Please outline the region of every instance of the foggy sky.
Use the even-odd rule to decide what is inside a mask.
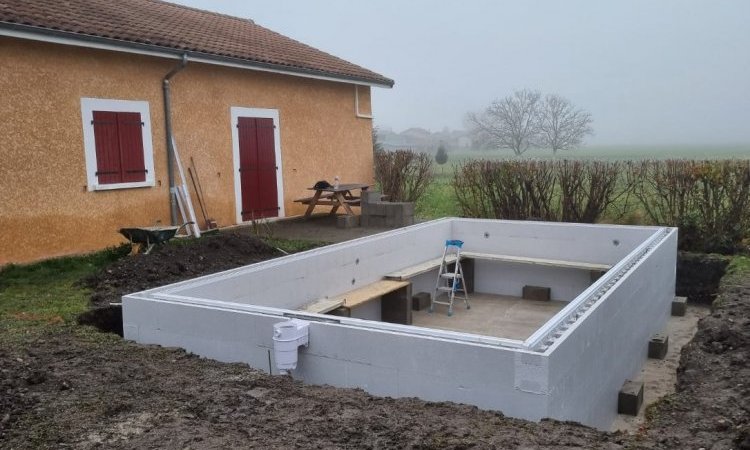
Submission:
[[[587,1],[401,0],[264,0],[178,0],[183,4],[251,19],[261,25],[395,79],[394,89],[373,88],[373,110],[376,124],[399,131],[416,126],[434,130],[463,128],[465,113],[482,109],[492,100],[526,87],[561,94],[593,114],[595,135],[586,142],[593,144],[717,144],[750,142],[750,0]]]

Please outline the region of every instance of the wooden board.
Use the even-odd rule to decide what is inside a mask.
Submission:
[[[610,269],[610,265],[572,261],[538,258],[504,255],[490,254],[474,252],[462,252],[462,257],[476,259],[490,260],[503,262],[538,265],[578,269],[597,271],[606,271]]]
[[[441,263],[442,257],[438,257],[413,266],[394,271],[384,275],[385,278],[393,280],[405,280],[430,271],[439,268]],[[450,256],[446,258],[446,263],[451,263],[455,262],[455,256]]]
[[[474,252],[461,252],[462,258],[471,259],[479,259],[522,264],[529,264],[578,269],[601,272],[605,272],[611,268],[609,265],[571,261],[503,255]],[[441,258],[435,258],[416,265],[388,273],[384,277],[388,279],[397,280],[405,280],[430,271],[439,268],[441,262]],[[455,261],[455,257],[451,257],[446,258],[446,262],[450,264]]]
[[[323,314],[338,308],[343,305],[343,300],[337,299],[326,299],[328,298],[318,300],[308,305],[301,309],[302,311]]]
[[[411,283],[407,281],[381,280],[365,286],[361,288],[350,291],[330,299],[332,301],[338,301],[342,305],[350,308],[375,299],[394,291],[408,286]]]

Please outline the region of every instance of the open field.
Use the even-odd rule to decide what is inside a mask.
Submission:
[[[705,159],[750,158],[750,144],[742,145],[700,146],[587,146],[574,150],[560,152],[558,155],[553,155],[550,149],[532,149],[523,154],[521,158],[537,158],[548,159],[552,158],[618,160],[661,159]],[[517,159],[510,150],[463,150],[449,152],[449,163],[469,159]]]

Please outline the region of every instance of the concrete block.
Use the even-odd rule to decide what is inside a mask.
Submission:
[[[386,210],[385,203],[379,202],[375,202],[377,203],[372,203],[368,204],[367,208],[368,210],[368,214],[372,216],[383,216],[386,214]]]
[[[360,224],[360,216],[352,215],[339,215],[336,219],[336,224],[337,228],[349,228],[358,227]]]
[[[413,295],[412,300],[412,310],[419,311],[425,309],[429,307],[431,302],[431,294],[426,292],[420,292]]]
[[[367,204],[372,204],[380,201],[382,196],[381,192],[375,191],[371,191],[367,190],[362,192],[361,197],[360,197],[362,205]]]
[[[668,350],[668,335],[656,334],[649,340],[648,351],[648,357],[654,359],[663,359],[666,357]]]
[[[643,401],[643,382],[626,380],[618,394],[618,413],[637,416]]]
[[[671,305],[671,316],[683,316],[686,314],[687,304],[687,297],[675,297]]]
[[[415,222],[414,216],[412,215],[408,215],[410,216],[404,216],[402,219],[402,226],[406,226],[413,225]]]
[[[400,219],[403,215],[401,206],[397,203],[384,203],[386,215],[386,217],[391,217],[396,219]]]
[[[403,211],[403,215],[406,216],[413,216],[414,214],[414,203],[412,202],[405,202],[407,203],[403,203],[402,209]]]
[[[530,300],[538,300],[549,301],[551,297],[551,288],[545,287],[527,285],[522,288],[522,298]]]

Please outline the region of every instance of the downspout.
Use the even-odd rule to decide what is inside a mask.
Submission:
[[[164,111],[165,119],[167,150],[167,165],[169,188],[171,224],[176,226],[178,222],[175,182],[174,169],[174,149],[172,144],[173,140],[173,135],[171,115],[171,100],[170,79],[184,68],[188,61],[187,54],[183,54],[180,63],[164,76],[163,83]]]
[[[359,100],[358,89],[358,85],[354,84],[355,90],[355,114],[357,118],[372,119],[374,119],[372,115],[361,114],[359,108]]]

